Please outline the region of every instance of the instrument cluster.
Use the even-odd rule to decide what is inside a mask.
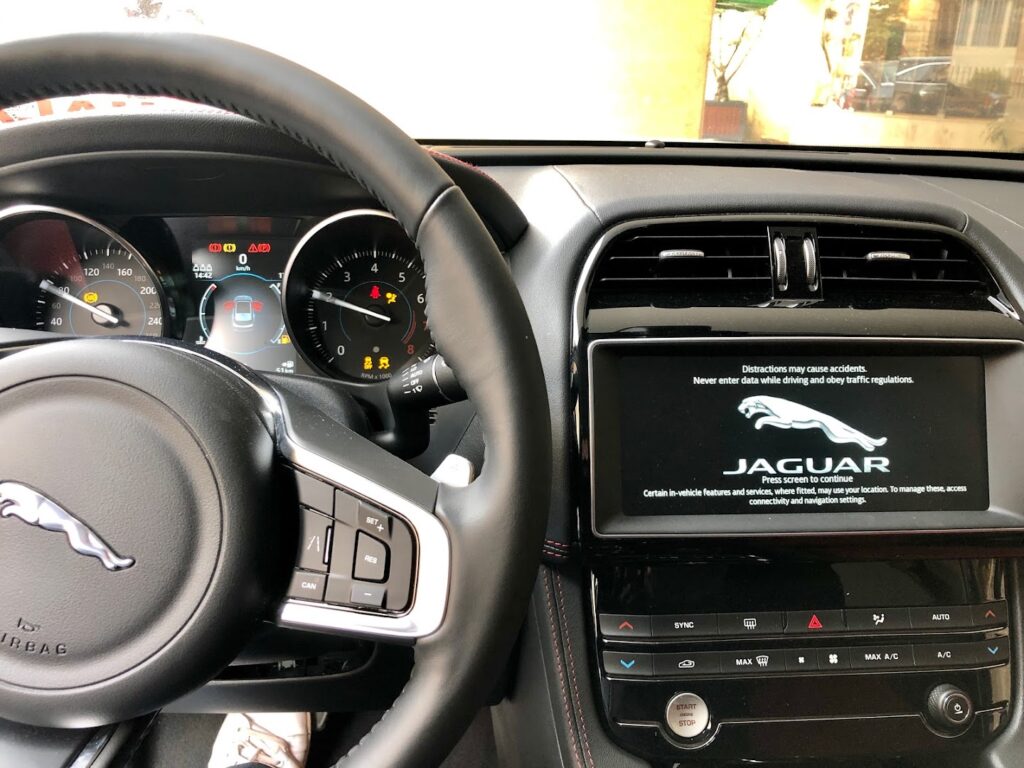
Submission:
[[[383,211],[364,209],[346,211],[324,219],[229,216],[199,217],[135,217],[102,223],[80,213],[47,206],[23,205],[0,211],[0,325],[78,336],[126,335],[171,337],[215,351],[260,371],[324,375],[363,386],[386,381],[398,371],[434,352],[425,314],[425,275],[417,249],[394,218]]]

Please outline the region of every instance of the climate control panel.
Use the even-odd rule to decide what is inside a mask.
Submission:
[[[596,672],[608,727],[620,745],[654,760],[677,760],[684,750],[689,760],[820,758],[869,755],[883,732],[888,754],[936,752],[974,746],[992,737],[1009,715],[1012,622],[995,561],[936,561],[929,563],[755,564],[651,564],[598,567],[594,575],[594,628]]]

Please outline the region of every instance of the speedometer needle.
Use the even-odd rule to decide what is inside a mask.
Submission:
[[[387,315],[364,308],[357,305],[332,296],[315,289],[311,293],[312,299],[317,300],[360,313],[367,316],[386,322],[391,322],[391,318]]]
[[[112,314],[98,307],[91,305],[67,292],[61,290],[47,279],[43,279],[40,284],[41,289],[74,305],[86,310],[107,324],[113,326],[121,325],[121,320]]]

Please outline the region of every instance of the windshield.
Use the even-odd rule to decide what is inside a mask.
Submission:
[[[699,141],[998,152],[1024,152],[1023,0],[527,0],[501,1],[460,0],[344,2],[337,0],[162,0],[50,0],[6,3],[0,40],[86,30],[187,30],[240,40],[286,56],[327,76],[368,101],[412,136],[428,141]],[[54,100],[0,112],[0,126],[65,114],[113,109],[161,109],[165,102],[104,96],[90,99]]]

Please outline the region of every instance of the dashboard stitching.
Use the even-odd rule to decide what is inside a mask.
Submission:
[[[579,719],[579,724],[588,765],[595,766],[589,743],[589,739],[586,727],[583,709],[577,679],[571,636],[571,629],[565,613],[565,600],[562,582],[561,573],[555,572],[554,576],[558,591],[556,600],[558,604],[563,624],[566,628],[565,635],[569,661],[573,694]]]
[[[553,594],[550,584],[550,569],[545,568],[542,579],[544,586],[548,616],[550,624],[555,664],[558,674],[561,694],[566,717],[566,721],[573,758],[574,765],[582,765],[574,724],[574,720],[566,686],[566,678],[560,645],[560,634],[557,616],[555,614],[552,602]]]

